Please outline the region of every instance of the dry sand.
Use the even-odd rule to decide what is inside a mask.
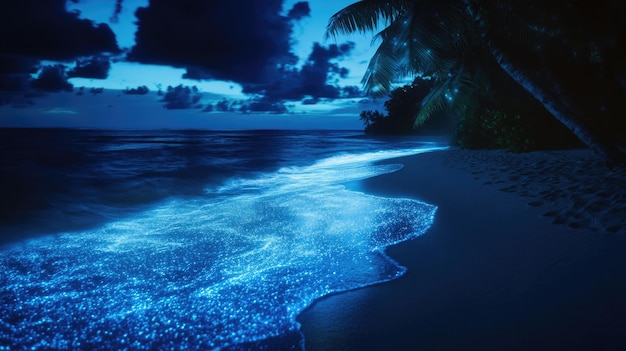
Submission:
[[[308,351],[323,350],[626,350],[626,170],[610,171],[585,150],[513,154],[497,151],[447,150],[398,159],[389,162],[405,164],[405,168],[398,172],[366,180],[358,185],[361,190],[384,196],[416,198],[438,206],[435,222],[428,232],[416,239],[388,248],[388,254],[409,269],[399,280],[323,298],[299,317]]]
[[[445,163],[449,167],[462,169],[471,173],[474,179],[503,191],[514,193],[523,197],[529,206],[541,207],[543,216],[551,217],[553,223],[566,225],[572,228],[587,229],[600,233],[613,233],[626,234],[626,168],[610,169],[604,166],[603,162],[589,150],[585,150],[545,151],[522,154],[513,154],[502,151],[486,151],[476,152],[464,150],[455,150],[449,153]]]

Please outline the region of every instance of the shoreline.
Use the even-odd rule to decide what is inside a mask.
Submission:
[[[368,179],[357,184],[358,190],[379,196],[415,198],[438,206],[435,223],[424,235],[388,248],[385,253],[409,270],[405,275],[393,281],[322,298],[299,315],[307,350],[441,350],[458,349],[507,350],[548,349],[625,349],[626,339],[621,333],[626,329],[626,231],[622,211],[626,179],[621,170],[611,172],[599,164],[587,150],[549,151],[524,154],[512,154],[500,151],[471,151],[451,149],[384,161],[406,165],[401,171]]]

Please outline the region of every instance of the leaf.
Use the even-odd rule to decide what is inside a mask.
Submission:
[[[380,25],[389,25],[404,8],[407,4],[407,0],[373,1],[362,0],[346,7],[333,15],[330,19],[326,29],[325,38],[335,38],[339,35],[351,34],[356,32],[363,34],[376,31]]]
[[[368,68],[362,80],[362,83],[366,94],[376,96],[383,96],[391,91],[392,85],[397,76],[398,62],[392,51],[386,46],[390,45],[386,42],[383,42],[379,47],[370,61]]]
[[[419,127],[434,114],[447,108],[448,104],[445,95],[448,90],[448,81],[442,81],[432,89],[428,95],[422,100],[421,107],[415,117],[414,123],[414,127]]]

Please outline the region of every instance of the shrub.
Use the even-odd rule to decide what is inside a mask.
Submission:
[[[513,152],[520,152],[529,151],[535,148],[537,142],[530,131],[532,129],[519,114],[508,114],[500,110],[484,109],[482,111],[466,116],[460,122],[455,135],[456,144],[462,148],[477,149],[506,149]]]
[[[482,109],[472,114],[468,114],[462,118],[456,130],[454,139],[457,146],[469,149],[504,149],[514,152],[523,152],[541,149],[566,148],[581,145],[576,137],[568,130],[545,111],[535,109],[516,113],[507,112],[496,109]]]

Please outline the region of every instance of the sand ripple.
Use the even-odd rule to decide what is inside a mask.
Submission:
[[[446,161],[449,167],[470,171],[475,180],[503,191],[516,194],[525,198],[529,206],[541,208],[544,216],[552,218],[553,223],[579,229],[587,229],[601,233],[617,233],[626,234],[626,168],[609,169],[591,150],[572,150],[544,151],[516,154],[498,150],[490,151],[460,150],[451,150]]]

